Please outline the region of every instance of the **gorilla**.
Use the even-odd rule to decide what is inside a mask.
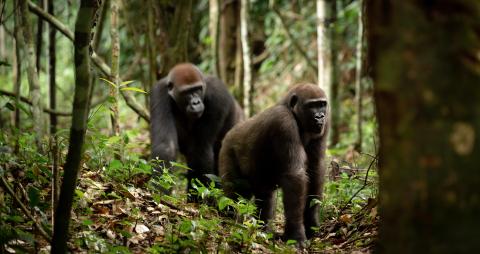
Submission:
[[[244,118],[243,111],[228,90],[224,83],[216,77],[206,76],[195,66],[189,63],[182,63],[173,67],[167,76],[161,80],[152,88],[150,98],[151,121],[150,125],[151,135],[151,157],[160,159],[166,162],[175,160],[178,152],[184,155],[187,165],[192,169],[187,172],[188,185],[187,189],[189,192],[192,188],[191,180],[196,178],[205,184],[209,182],[205,174],[218,174],[217,160],[223,137],[232,127]]]
[[[273,218],[275,207],[274,193],[277,188],[283,189],[283,200],[286,220],[285,225],[284,238],[297,240],[300,245],[308,238],[313,235],[313,227],[318,227],[320,223],[318,218],[319,204],[311,201],[322,198],[325,167],[325,155],[328,126],[328,112],[327,99],[324,91],[315,84],[299,84],[288,91],[287,95],[276,105],[253,117],[235,126],[224,138],[219,157],[219,172],[225,194],[234,199],[238,195],[248,198],[255,197],[260,219],[267,223]]]

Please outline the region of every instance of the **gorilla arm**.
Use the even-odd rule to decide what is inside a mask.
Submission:
[[[167,162],[175,160],[178,146],[178,141],[176,128],[173,113],[172,102],[167,91],[166,80],[162,79],[152,88],[150,98],[151,121],[150,125],[151,131],[151,158],[153,159],[158,158]]]

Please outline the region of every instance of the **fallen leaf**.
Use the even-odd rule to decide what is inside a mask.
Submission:
[[[135,227],[135,232],[139,234],[145,233],[150,231],[150,229],[146,226],[143,224],[137,224]]]

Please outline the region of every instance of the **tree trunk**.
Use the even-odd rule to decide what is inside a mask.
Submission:
[[[356,70],[355,68],[356,74],[355,80],[356,102],[357,113],[356,126],[356,130],[357,134],[355,144],[355,148],[358,152],[362,152],[363,134],[362,130],[363,110],[363,105],[362,107],[363,99],[363,90],[361,81],[362,79],[363,42],[363,13],[362,15],[363,9],[363,1],[359,0],[360,8],[358,14],[358,38],[356,48]]]
[[[237,58],[240,45],[239,33],[240,15],[240,0],[234,0],[230,1],[226,0],[220,0],[220,12],[219,45],[219,58],[220,76],[227,86],[231,86],[236,84],[235,80],[236,80],[235,76],[239,74],[240,70],[238,68],[238,63]],[[241,56],[241,50],[240,52],[240,58]],[[239,83],[237,78],[238,85],[241,81]]]
[[[325,91],[330,109],[331,115],[335,114],[335,117],[331,118],[330,119],[331,124],[335,130],[329,134],[329,146],[336,144],[339,140],[334,140],[333,135],[338,135],[338,128],[339,114],[337,115],[339,109],[338,84],[335,84],[337,90],[334,91],[333,86],[334,86],[333,79],[337,79],[331,76],[335,74],[333,69],[338,67],[332,67],[332,54],[331,49],[332,41],[330,36],[333,34],[334,25],[331,21],[336,15],[336,1],[321,0],[317,0],[316,4],[317,18],[317,40],[318,62],[318,67],[317,65],[318,72],[317,77],[319,86]]]
[[[190,34],[191,21],[192,11],[192,0],[184,0],[175,2],[175,11],[172,24],[169,28],[168,36],[169,46],[166,50],[165,54],[163,57],[161,72],[161,77],[166,76],[171,68],[176,64],[182,62],[188,61],[188,45]]]
[[[328,47],[326,39],[327,37],[327,31],[326,20],[328,9],[327,5],[326,0],[317,0],[316,4],[317,18],[317,35],[318,67],[317,65],[318,72],[317,76],[319,85],[326,93],[329,100],[331,96],[330,87],[328,84],[327,73],[327,66],[326,68],[327,63]]]
[[[96,31],[93,36],[92,46],[95,51],[96,52],[100,52],[100,41],[101,43],[104,28],[111,0],[103,0],[99,12],[100,10],[100,16],[98,19],[98,23],[95,27]]]
[[[250,49],[248,37],[248,12],[249,8],[248,4],[248,0],[241,0],[241,13],[240,18],[241,42],[243,65],[243,105],[246,117],[248,117],[251,115],[252,97],[252,81],[251,60]]]
[[[380,202],[380,219],[378,252],[385,253],[478,253],[480,249],[476,235],[480,222],[478,215],[480,211],[480,173],[479,169],[480,159],[480,102],[480,64],[478,60],[480,21],[480,1],[461,1],[455,0],[433,1],[382,1],[370,0],[367,4],[369,59],[372,69],[376,109],[379,125],[380,146],[379,150]]]
[[[112,128],[112,135],[117,136],[120,134],[119,119],[119,108],[118,108],[119,90],[120,83],[119,74],[120,45],[118,30],[118,17],[119,13],[118,0],[111,0],[111,12],[110,25],[111,43],[112,47],[111,52],[111,73],[110,80],[117,86],[110,86],[110,108]]]
[[[41,113],[42,113],[41,98],[39,81],[36,66],[36,58],[34,40],[33,42],[32,28],[29,14],[27,1],[21,0],[16,0],[17,8],[16,16],[18,14],[21,25],[18,28],[22,31],[24,40],[23,46],[27,65],[27,72],[30,96],[32,103],[32,120],[34,128],[36,143],[38,149],[42,152],[42,147],[41,140],[43,131],[42,129],[43,125]]]
[[[209,28],[211,41],[212,59],[213,72],[215,76],[220,77],[219,54],[219,27],[219,16],[220,18],[219,4],[220,0],[209,0]]]
[[[14,115],[15,137],[15,145],[14,150],[15,154],[19,153],[20,146],[19,142],[20,122],[20,114],[21,110],[19,105],[20,101],[21,81],[22,77],[21,50],[23,47],[23,40],[20,27],[21,25],[20,17],[15,12],[14,17],[14,38],[15,36],[14,45],[15,50],[14,59],[14,65],[13,78],[15,95],[15,111]]]
[[[154,8],[152,1],[148,0],[146,4],[148,4],[147,12],[148,18],[148,23],[147,27],[148,31],[147,35],[148,37],[148,43],[147,48],[148,52],[149,67],[147,92],[150,92],[157,79],[156,75],[158,70],[156,59],[157,55],[156,48],[156,35],[155,31],[156,27]],[[146,105],[149,106],[149,96],[145,96],[146,100],[147,100]]]
[[[0,25],[0,59],[4,60],[7,59],[6,40],[6,36],[4,24]],[[5,68],[0,68],[0,74],[4,75],[7,73],[8,73]],[[4,5],[7,3],[3,2],[2,5]]]
[[[94,21],[95,14],[98,8],[98,4],[97,0],[82,0],[80,5],[75,26],[74,46],[75,72],[75,93],[73,105],[72,125],[71,126],[68,152],[64,169],[64,177],[58,207],[55,216],[54,234],[52,244],[52,253],[66,253],[67,249],[68,231],[74,192],[76,187],[78,173],[83,155],[83,146],[87,125],[87,121],[89,110],[89,96],[92,90],[90,68],[89,45],[91,38],[91,32]]]
[[[52,149],[53,167],[52,172],[53,176],[52,191],[52,204],[53,212],[57,205],[60,193],[60,173],[58,165],[58,157],[59,153],[58,149],[57,126],[57,114],[50,114],[50,135],[52,139]],[[48,60],[49,71],[48,69],[49,77],[50,109],[56,110],[56,29],[51,25],[49,25],[48,30],[48,44],[48,51],[49,61]],[[54,5],[53,0],[46,0],[48,1],[47,5],[48,13],[54,16]],[[52,220],[55,218],[52,216]]]
[[[331,1],[329,7],[331,15],[330,16],[332,21],[329,26],[330,46],[330,59],[331,63],[330,74],[331,89],[330,102],[330,121],[331,125],[329,133],[329,146],[332,147],[338,144],[340,140],[340,129],[341,110],[340,101],[340,81],[338,61],[339,36],[336,30],[337,18],[337,6],[336,1]]]
[[[41,71],[41,57],[43,45],[43,39],[44,23],[43,21],[39,16],[37,24],[36,45],[36,67],[38,75],[40,75]],[[46,7],[46,0],[41,0],[40,2],[41,6],[39,6],[43,9],[47,8]]]

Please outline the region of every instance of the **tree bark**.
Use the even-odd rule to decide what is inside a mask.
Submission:
[[[30,96],[32,103],[32,120],[34,128],[36,144],[39,151],[42,151],[42,146],[41,141],[43,134],[43,124],[41,114],[42,110],[40,88],[37,70],[36,67],[36,58],[34,40],[33,42],[32,28],[29,15],[27,1],[19,0],[16,1],[17,7],[16,15],[18,15],[21,23],[19,27],[23,34],[24,43],[22,45],[24,49],[27,65],[27,74],[29,85]]]
[[[42,19],[38,18],[37,26],[36,43],[36,67],[38,75],[40,75],[41,71],[41,57],[43,45],[43,39],[44,23]],[[42,10],[46,8],[46,0],[41,0],[40,2],[42,6],[41,5]]]
[[[330,59],[331,63],[330,74],[331,78],[330,83],[331,88],[330,103],[330,121],[331,127],[329,133],[329,146],[333,147],[339,143],[340,139],[340,122],[342,110],[341,111],[340,92],[340,81],[338,60],[339,36],[336,30],[337,25],[337,6],[336,1],[332,1],[329,5],[331,15],[330,16],[332,21],[329,26],[328,30],[330,38]]]
[[[151,91],[151,89],[155,83],[157,79],[156,75],[158,70],[156,59],[157,55],[156,46],[156,31],[155,33],[156,26],[154,8],[152,1],[147,1],[148,6],[147,10],[148,20],[148,26],[147,24],[148,32],[147,34],[148,38],[148,42],[149,42],[147,46],[149,63],[149,70],[147,92]],[[146,96],[147,101],[150,96]],[[145,105],[149,105],[148,101]]]
[[[23,42],[23,38],[21,38],[21,30],[19,26],[21,26],[20,21],[19,15],[14,14],[14,35],[15,39],[14,42],[15,47],[14,62],[14,70],[13,74],[14,90],[16,95],[15,98],[15,108],[14,123],[16,136],[15,139],[15,145],[14,150],[15,154],[18,154],[20,146],[19,143],[19,134],[21,126],[20,113],[20,109],[19,105],[20,101],[21,81],[22,77],[21,50],[23,48],[22,44]]]
[[[248,4],[248,0],[241,0],[241,13],[240,17],[241,42],[243,65],[243,105],[245,114],[248,118],[251,114],[252,110],[252,82],[251,59],[248,32],[248,12],[249,8]]]
[[[219,54],[219,21],[220,15],[219,6],[220,0],[209,0],[209,29],[211,41],[212,60],[213,72],[215,76],[220,77]]]
[[[110,3],[111,0],[103,0],[100,9],[100,16],[98,19],[98,23],[95,28],[96,30],[93,37],[92,46],[95,51],[95,52],[99,52],[100,48],[100,43],[102,39],[103,32],[107,15],[109,9]]]
[[[58,150],[57,125],[58,120],[56,114],[50,114],[50,135],[52,139],[52,154],[53,164],[52,173],[53,177],[52,186],[52,204],[53,209],[52,220],[54,220],[54,210],[57,206],[60,193],[60,173],[58,165],[59,152]],[[51,25],[49,25],[48,30],[48,53],[49,59],[48,63],[49,71],[48,69],[49,77],[50,109],[56,110],[56,29]],[[47,7],[48,13],[54,16],[54,5],[53,0],[47,0]],[[53,226],[55,221],[52,221]]]
[[[175,7],[175,11],[172,24],[169,28],[168,37],[168,42],[169,47],[166,51],[162,62],[164,63],[161,68],[161,77],[166,76],[172,67],[176,64],[182,62],[188,61],[188,43],[190,35],[191,20],[192,12],[192,0],[184,0],[176,2]]]
[[[356,48],[356,65],[355,74],[356,72],[355,83],[357,116],[356,123],[356,132],[357,134],[355,144],[355,148],[358,152],[362,152],[363,134],[362,130],[363,112],[363,98],[362,77],[363,43],[363,1],[359,0],[360,9],[358,13],[358,38]]]
[[[66,253],[67,249],[68,231],[70,220],[73,197],[77,182],[78,173],[83,155],[83,148],[84,138],[87,127],[87,121],[89,110],[89,96],[92,90],[90,68],[89,45],[91,38],[91,32],[96,12],[99,6],[97,0],[83,0],[80,5],[75,26],[74,54],[75,64],[75,93],[73,105],[73,113],[70,134],[69,148],[64,169],[64,177],[59,202],[55,216],[54,235],[52,243],[52,253]]]
[[[112,47],[111,52],[111,73],[110,80],[117,86],[110,86],[110,107],[112,130],[112,135],[117,136],[120,134],[119,119],[119,115],[118,100],[120,80],[119,77],[120,46],[118,31],[118,21],[119,9],[117,0],[111,0],[110,32],[111,36],[111,43]]]
[[[317,77],[319,86],[326,92],[328,100],[330,100],[331,94],[330,90],[330,86],[327,84],[328,80],[326,78],[327,72],[326,67],[326,63],[328,51],[327,43],[326,39],[327,37],[326,16],[328,6],[327,5],[326,0],[317,0],[316,4],[317,24],[317,63],[318,61],[317,70],[318,70]]]
[[[369,51],[368,55],[373,77],[376,110],[379,126],[380,145],[379,149],[380,209],[379,239],[377,249],[378,253],[478,253],[480,248],[476,234],[480,224],[478,217],[480,210],[480,173],[478,166],[480,162],[480,89],[478,82],[480,78],[480,63],[478,59],[480,22],[480,1],[445,0],[441,1],[385,1],[369,0],[367,7],[367,28]]]
[[[239,28],[240,20],[240,0],[234,0],[230,1],[226,0],[220,0],[220,10],[219,45],[219,60],[220,76],[227,86],[235,85],[235,75],[239,73],[237,61],[237,57],[240,45],[240,38],[239,40],[240,32]],[[239,85],[241,83],[237,81]]]

